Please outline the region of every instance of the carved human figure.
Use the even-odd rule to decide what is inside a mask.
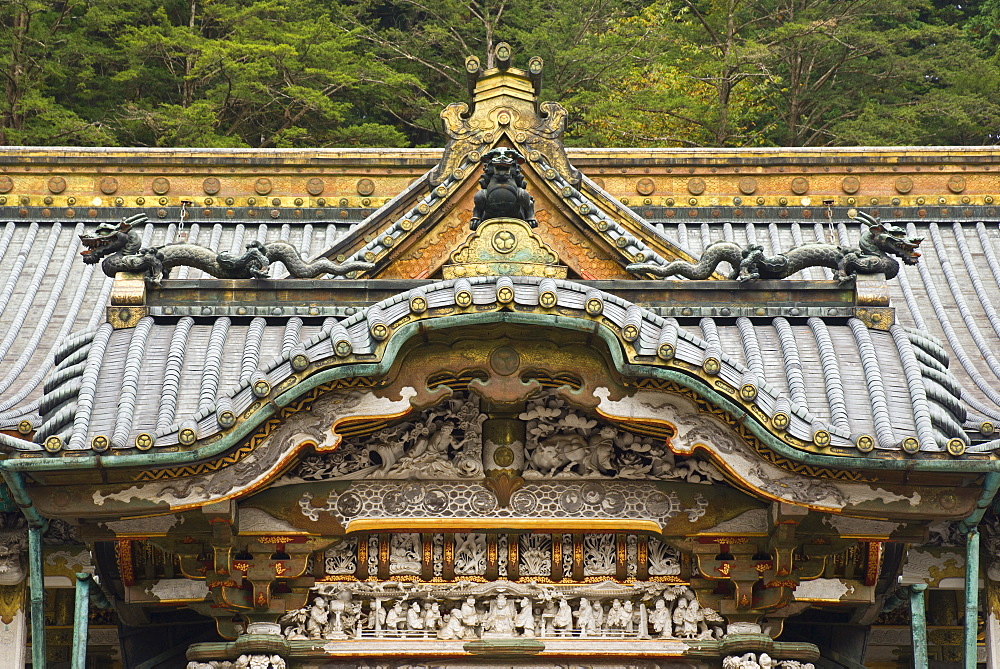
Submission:
[[[0,529],[0,585],[15,585],[21,582],[25,576],[25,572],[23,564],[23,555],[27,550],[28,546],[27,529],[16,527],[11,529]]]
[[[465,601],[459,609],[460,620],[463,626],[463,638],[475,638],[476,634],[476,627],[482,622],[481,617],[476,607],[476,603],[475,598],[470,596]]]
[[[514,636],[516,610],[513,602],[508,600],[504,593],[499,593],[493,602],[483,622],[483,631],[493,636]]]
[[[423,626],[425,637],[435,633],[438,628],[442,625],[440,606],[437,602],[432,602],[425,605],[424,609]]]
[[[587,598],[581,598],[579,604],[577,612],[573,616],[577,618],[577,625],[580,635],[584,637],[589,636],[592,628],[593,618],[593,610]]]
[[[535,619],[533,613],[532,600],[528,597],[523,597],[520,602],[520,608],[514,621],[515,627],[522,630],[522,636],[527,637],[535,637]]]
[[[655,601],[653,611],[648,614],[649,623],[652,628],[653,633],[662,638],[672,637],[673,633],[671,622],[671,612],[667,607],[664,599],[660,598]]]
[[[598,601],[594,601],[592,605],[593,614],[591,620],[591,633],[596,636],[599,635],[603,635],[604,629],[605,616],[602,604]]]
[[[552,626],[555,633],[560,636],[564,636],[571,631],[574,616],[570,606],[566,598],[561,598],[559,602],[558,609],[553,619]]]
[[[614,599],[611,606],[608,611],[606,617],[606,629],[609,631],[623,631],[625,626],[624,611],[620,599]]]
[[[621,621],[625,634],[631,636],[633,632],[635,620],[634,619],[635,613],[632,601],[626,600],[622,606]]]
[[[406,613],[406,625],[408,630],[413,631],[422,631],[425,627],[421,608],[419,602],[413,601]]]
[[[679,598],[676,603],[672,619],[674,626],[674,635],[680,638],[686,637],[685,624],[685,620],[687,616],[688,602],[685,598]]]
[[[386,614],[385,626],[386,630],[399,634],[400,629],[400,625],[406,621],[406,615],[403,610],[401,601],[396,601]]]
[[[456,607],[448,614],[445,622],[437,634],[437,638],[445,640],[460,639],[464,638],[466,629],[463,622],[460,608]]]
[[[317,596],[313,601],[309,614],[309,618],[306,624],[306,631],[310,639],[320,639],[324,633],[329,617],[326,601],[323,597]]]
[[[688,601],[683,614],[683,631],[682,633],[684,638],[693,638],[697,636],[699,632],[698,628],[698,624],[702,619],[699,605],[696,599],[692,599]],[[681,636],[680,632],[677,636]]]

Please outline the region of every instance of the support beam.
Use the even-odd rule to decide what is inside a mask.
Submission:
[[[44,669],[46,665],[46,638],[44,612],[44,569],[42,557],[42,536],[43,528],[39,526],[29,526],[28,530],[29,546],[29,577],[32,655],[32,668]]]
[[[910,585],[910,604],[914,667],[928,667],[925,593],[927,586],[923,583]]]
[[[76,579],[74,626],[71,669],[86,669],[86,660],[88,637],[90,589],[91,585],[91,575],[86,573],[76,573]]]
[[[965,596],[966,595],[964,636],[965,656],[965,669],[977,669],[977,645],[979,589],[980,535],[978,529],[974,528],[969,531],[967,543],[966,576]]]

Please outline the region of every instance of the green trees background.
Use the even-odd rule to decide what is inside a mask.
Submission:
[[[192,146],[201,147],[439,146],[443,141],[438,113],[445,104],[466,99],[463,60],[468,55],[486,56],[500,40],[514,45],[516,66],[533,54],[545,58],[544,97],[562,102],[571,112],[568,143],[591,146],[770,146],[991,144],[1000,143],[1000,0],[449,0],[3,0],[0,4],[0,145]]]

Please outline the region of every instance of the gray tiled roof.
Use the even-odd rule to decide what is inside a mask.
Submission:
[[[4,224],[0,243],[0,429],[10,429],[26,418],[39,428],[36,441],[58,433],[74,448],[86,447],[96,433],[108,436],[114,445],[129,445],[137,432],[158,433],[158,444],[168,444],[180,425],[197,425],[199,437],[217,430],[218,401],[240,412],[254,378],[262,375],[275,380],[285,373],[295,352],[329,356],[331,333],[349,334],[356,351],[365,346],[361,313],[342,323],[293,318],[240,320],[183,318],[175,324],[154,324],[149,319],[133,330],[113,331],[103,323],[111,281],[77,259],[81,225],[21,221]],[[916,435],[924,450],[940,450],[949,437],[967,438],[960,426],[979,443],[971,451],[998,446],[977,431],[983,421],[1000,421],[1000,298],[1000,227],[997,222],[919,221],[910,232],[926,237],[920,264],[905,268],[890,287],[899,325],[890,332],[870,331],[856,321],[786,320],[782,318],[686,321],[678,327],[677,355],[697,361],[717,354],[735,386],[752,379],[762,387],[758,403],[768,414],[783,408],[796,417],[794,429],[810,435],[820,426],[847,445],[856,434],[873,433],[882,447],[895,447],[903,436]],[[833,226],[777,218],[691,224],[662,216],[650,216],[643,228],[662,235],[698,258],[705,246],[718,239],[761,243],[775,251],[831,235],[841,244],[854,244],[859,236],[858,226],[840,221]],[[350,221],[274,225],[225,222],[189,225],[189,239],[222,250],[239,250],[249,240],[287,239],[307,256],[318,256],[352,228]],[[144,246],[175,240],[177,224],[150,221],[143,230]],[[654,317],[644,322],[643,341],[653,341],[676,323]],[[815,267],[797,278],[828,279],[830,270]],[[181,269],[176,278],[199,278],[200,271]],[[580,291],[571,282],[559,290],[570,296]],[[381,305],[383,318],[390,318],[393,305]]]

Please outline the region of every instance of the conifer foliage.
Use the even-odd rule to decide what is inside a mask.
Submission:
[[[446,103],[467,99],[463,65],[466,55],[487,56],[500,40],[514,45],[516,66],[533,54],[545,58],[544,97],[562,102],[571,112],[568,142],[593,146],[812,146],[870,144],[994,144],[1000,128],[1000,0],[532,0],[6,0],[0,3],[0,144],[229,147],[436,146],[443,142],[438,114]]]

